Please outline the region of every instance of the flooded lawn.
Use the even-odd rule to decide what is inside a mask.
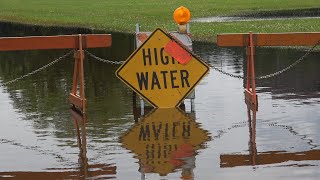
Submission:
[[[119,65],[107,64],[88,57],[85,62],[86,95],[88,102],[87,116],[85,119],[70,109],[67,98],[72,86],[73,60],[71,56],[46,70],[30,77],[7,86],[0,86],[0,167],[0,178],[33,179],[39,178],[48,179],[110,178],[121,179],[232,179],[257,179],[263,180],[276,179],[317,179],[320,175],[319,167],[320,163],[320,71],[319,52],[314,52],[293,69],[276,77],[257,82],[259,105],[259,112],[253,112],[248,110],[244,100],[245,81],[224,75],[212,69],[196,88],[195,110],[191,112],[190,101],[185,100],[185,109],[160,109],[156,110],[144,109],[144,116],[140,116],[141,110],[139,105],[135,108],[132,101],[132,92],[115,77],[115,72]],[[0,52],[0,82],[5,82],[45,65],[68,51],[57,50],[47,51]],[[219,48],[212,44],[194,42],[194,52],[208,63],[223,70],[240,76],[246,72],[246,61],[245,50],[241,48]],[[286,67],[302,56],[306,50],[272,48],[258,48],[256,54],[256,76],[273,73]],[[114,60],[124,60],[132,49],[128,44],[133,41],[119,34],[119,39],[128,43],[121,49],[124,53],[113,50],[96,49],[89,51],[103,58]]]
[[[285,10],[267,11],[263,11],[252,13],[248,13],[231,16],[226,16],[206,17],[193,19],[192,22],[199,22],[203,23],[216,22],[229,22],[250,21],[261,21],[276,20],[280,20],[301,19],[319,19],[320,17],[320,9],[318,8],[311,8],[309,9],[301,9]]]
[[[198,18],[191,21],[194,22],[206,23],[215,22],[232,22],[249,21],[260,21],[277,20],[284,20],[301,19],[319,19],[320,17],[320,16],[316,17],[305,17],[301,16],[289,17],[283,16],[285,17],[230,17],[221,17],[217,16],[219,17],[212,17]]]

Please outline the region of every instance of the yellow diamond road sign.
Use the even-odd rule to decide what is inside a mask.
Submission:
[[[133,90],[140,95],[154,107],[167,108],[178,106],[192,91],[202,78],[206,75],[209,70],[209,66],[189,52],[190,60],[185,64],[181,64],[174,58],[165,51],[165,46],[173,42],[179,44],[177,41],[162,30],[157,28],[139,48],[135,50],[121,67],[117,70],[116,75],[120,79]],[[184,56],[179,56],[179,48],[174,57],[186,57]]]

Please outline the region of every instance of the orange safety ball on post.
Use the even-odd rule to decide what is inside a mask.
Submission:
[[[177,24],[182,25],[188,23],[190,19],[191,15],[190,10],[183,6],[181,6],[175,10],[173,15],[174,19]]]

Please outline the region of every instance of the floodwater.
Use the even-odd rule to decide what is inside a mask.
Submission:
[[[197,18],[192,20],[192,22],[208,23],[211,22],[229,22],[250,21],[258,21],[279,20],[300,19],[316,19],[320,18],[320,9],[318,8],[310,8],[308,9],[300,9],[286,10],[266,11],[262,11],[253,13],[237,14],[239,15],[229,16],[223,16],[207,17]]]
[[[275,17],[231,17],[233,16],[227,17],[221,16],[217,16],[215,17],[208,17],[193,19],[192,22],[208,23],[211,22],[233,22],[250,21],[260,21],[277,20],[282,20],[299,19],[319,19],[320,17],[305,17],[297,16],[291,17],[293,16]]]
[[[88,103],[87,117],[82,117],[70,109],[67,98],[72,86],[73,58],[69,57],[44,71],[10,85],[0,87],[0,178],[17,179],[179,179],[258,179],[262,180],[277,179],[319,179],[320,175],[320,70],[319,52],[312,52],[307,59],[289,71],[273,78],[257,81],[259,104],[259,112],[253,112],[248,110],[244,100],[245,81],[224,75],[211,69],[209,73],[197,87],[194,111],[191,110],[190,100],[185,100],[185,109],[160,109],[156,110],[144,109],[142,118],[140,106],[133,107],[132,92],[115,77],[115,70],[120,66],[104,63],[88,57],[85,62],[85,90]],[[5,82],[45,65],[68,51],[64,50],[47,51],[0,52],[0,82]],[[230,73],[241,75],[246,72],[246,61],[245,50],[241,48],[218,48],[214,44],[194,42],[194,52],[208,63]],[[256,54],[256,76],[265,75],[285,68],[304,54],[306,49],[258,48]],[[89,51],[103,58],[114,60],[124,60],[132,50],[128,45],[122,47],[123,53],[117,53],[115,49],[98,49]],[[132,39],[119,35],[119,41],[131,43]]]

